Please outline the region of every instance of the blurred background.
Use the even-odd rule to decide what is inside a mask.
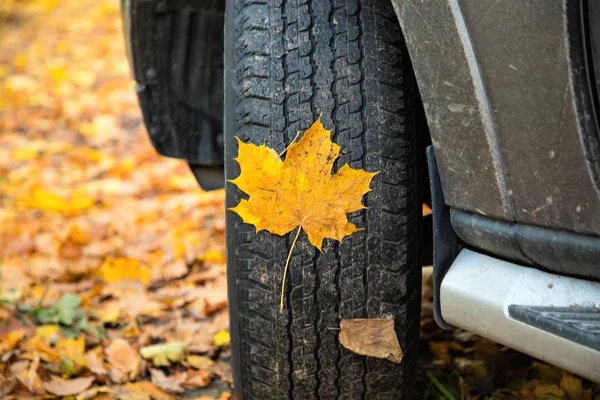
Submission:
[[[224,192],[202,192],[185,162],[159,157],[151,146],[142,122],[124,48],[118,0],[0,0],[0,399],[32,399],[71,396],[81,399],[120,399],[231,398],[231,382],[224,246]],[[600,399],[599,386],[464,331],[442,331],[434,324],[431,308],[431,271],[424,269],[421,367],[415,393],[416,399]]]

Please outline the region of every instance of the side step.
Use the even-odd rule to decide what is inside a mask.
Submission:
[[[470,331],[600,383],[600,283],[552,274],[497,259],[468,250],[462,250],[442,281],[440,293],[441,313],[447,323]]]

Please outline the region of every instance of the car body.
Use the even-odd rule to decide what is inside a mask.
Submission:
[[[392,0],[418,85],[424,120],[421,150],[429,165],[418,176],[433,211],[431,244],[433,248],[435,317],[442,328],[462,327],[596,381],[600,381],[600,111],[600,3],[590,0]],[[208,189],[223,186],[223,39],[224,6],[223,2],[124,0],[125,32],[141,105],[152,142],[162,155],[187,159],[202,186]],[[191,12],[204,29],[177,31],[174,19],[187,18]]]

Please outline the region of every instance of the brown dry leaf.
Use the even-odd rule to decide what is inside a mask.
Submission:
[[[0,398],[6,398],[9,393],[13,392],[14,389],[17,383],[17,379],[13,376],[7,377],[0,375]]]
[[[27,368],[22,370],[21,372],[16,375],[17,379],[32,393],[37,394],[43,394],[44,390],[42,386],[42,383],[38,375],[37,370],[40,365],[40,358],[38,355],[34,355],[33,359]]]
[[[102,359],[102,347],[98,346],[96,349],[86,352],[83,357],[85,362],[86,367],[93,373],[99,375],[105,375],[109,373],[104,366]]]
[[[394,321],[386,319],[342,319],[340,323],[341,330],[339,334],[340,343],[349,350],[361,355],[379,358],[386,358],[395,363],[400,363],[402,359],[403,355],[394,327]]]
[[[138,376],[140,369],[140,359],[138,354],[129,343],[128,341],[119,338],[112,341],[105,349],[106,358],[111,366],[111,379],[116,382],[120,382],[123,380],[133,380]]]
[[[203,370],[195,371],[191,370],[188,371],[188,375],[187,379],[183,385],[184,387],[189,388],[200,388],[207,387],[212,381],[212,375],[209,371]]]
[[[149,381],[141,381],[143,382],[132,383],[128,383],[121,386],[103,387],[97,387],[89,389],[77,396],[75,400],[102,400],[106,399],[133,400],[174,400],[175,397],[165,392]]]
[[[232,375],[231,364],[228,362],[219,361],[215,363],[214,372],[220,379],[231,384],[233,384],[233,379]]]
[[[65,380],[56,376],[51,376],[51,380],[43,383],[44,388],[50,393],[59,396],[71,396],[79,394],[83,392],[90,387],[94,380],[94,377],[84,377],[67,380]]]
[[[182,393],[186,390],[181,386],[182,381],[172,377],[167,377],[161,370],[157,369],[150,369],[152,383],[169,393]],[[185,377],[181,377],[184,382],[187,377],[187,373]]]
[[[341,147],[330,140],[331,131],[325,129],[319,119],[307,130],[299,141],[290,145],[284,161],[274,150],[263,145],[259,146],[238,140],[238,156],[235,160],[240,164],[241,174],[231,181],[241,190],[249,195],[249,200],[242,199],[238,205],[232,209],[247,223],[255,226],[258,231],[265,230],[278,235],[285,235],[299,226],[305,231],[310,242],[321,251],[323,238],[331,238],[339,241],[360,229],[348,221],[347,214],[365,208],[362,202],[363,195],[370,191],[370,183],[376,173],[353,169],[347,164],[341,167],[335,174],[331,174],[334,163],[340,153]]]

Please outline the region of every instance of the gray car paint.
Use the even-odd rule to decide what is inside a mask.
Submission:
[[[570,1],[526,0],[392,0],[403,30],[418,82],[439,167],[446,203],[452,207],[499,219],[596,235],[600,235],[600,193],[598,189],[598,139],[590,103],[583,90],[585,74],[579,64],[577,48],[579,43],[570,26]]]

